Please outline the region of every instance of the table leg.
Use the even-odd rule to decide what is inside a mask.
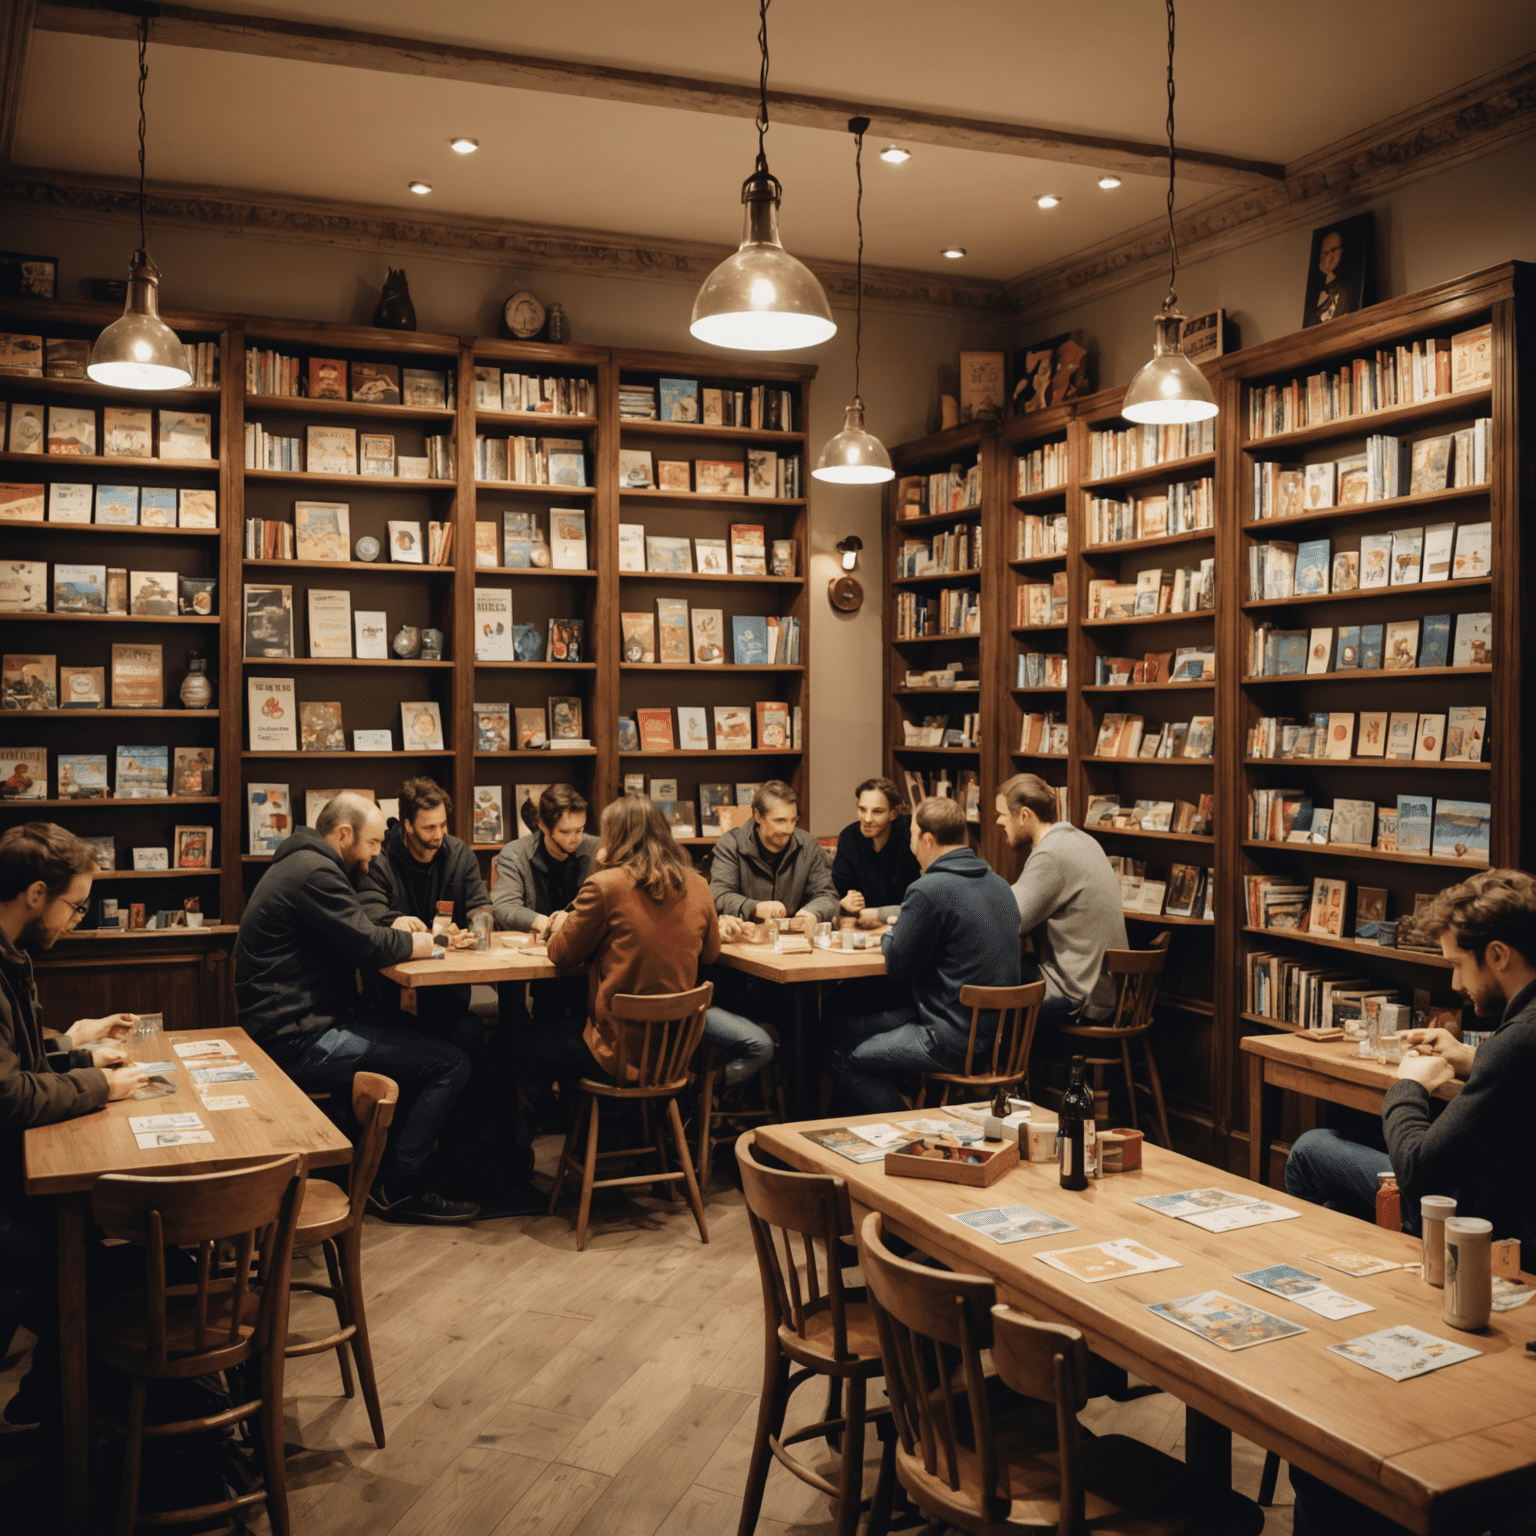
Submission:
[[[1256,1054],[1248,1054],[1247,1079],[1249,1122],[1249,1180],[1261,1184],[1266,1183],[1268,1147],[1263,1135],[1264,1059]]]
[[[816,987],[815,983],[792,983],[786,985],[787,1017],[783,1044],[785,1057],[784,1070],[790,1120],[813,1119],[819,1114],[819,1072],[815,1045]]]
[[[1185,1462],[1201,1483],[1211,1490],[1231,1490],[1231,1430],[1186,1403]]]
[[[56,1199],[58,1290],[58,1314],[62,1392],[62,1455],[64,1523],[68,1536],[85,1536],[89,1523],[89,1480],[90,1418],[88,1397],[86,1283],[85,1277],[88,1194],[65,1194]]]

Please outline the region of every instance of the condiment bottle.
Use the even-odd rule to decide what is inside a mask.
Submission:
[[[1070,1082],[1058,1111],[1058,1144],[1061,1188],[1069,1190],[1085,1190],[1096,1163],[1096,1130],[1093,1099],[1084,1082],[1085,1058],[1079,1055],[1072,1057]]]
[[[1423,1196],[1421,1200],[1422,1244],[1421,1274],[1425,1282],[1437,1288],[1445,1285],[1445,1221],[1456,1214],[1457,1204],[1454,1198],[1443,1196]]]
[[[1395,1172],[1389,1170],[1378,1174],[1378,1187],[1375,1200],[1375,1221],[1378,1226],[1391,1231],[1401,1231],[1401,1195]]]

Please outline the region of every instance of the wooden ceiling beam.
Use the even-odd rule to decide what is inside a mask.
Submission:
[[[752,85],[617,68],[271,18],[168,5],[152,6],[151,39],[164,45],[252,55],[749,119],[756,115],[759,93]],[[867,116],[876,135],[911,143],[1069,163],[1122,174],[1165,175],[1167,145],[792,92],[769,91],[770,113],[775,121],[845,134],[850,116]],[[135,37],[138,17],[124,0],[44,0],[36,5],[36,27],[46,31],[120,39]],[[1187,180],[1231,188],[1263,187],[1284,178],[1281,165],[1190,149],[1179,150],[1179,172]]]

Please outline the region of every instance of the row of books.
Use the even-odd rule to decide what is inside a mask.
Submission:
[[[1289,877],[1261,876],[1245,877],[1245,904],[1249,926],[1272,931],[1312,932],[1335,939],[1345,938],[1349,882],[1323,877],[1309,885]],[[1435,893],[1416,892],[1413,912],[1394,920],[1388,918],[1389,890],[1360,884],[1356,892],[1353,942],[1363,946],[1406,949],[1440,955],[1440,945],[1429,936],[1425,920],[1436,899]],[[1428,999],[1416,991],[1415,1009],[1424,1007]],[[1445,1004],[1459,1019],[1459,1003]],[[1415,1028],[1443,1021],[1420,1019]]]
[[[628,665],[689,663],[689,636],[692,635],[692,663],[725,665],[723,613],[718,609],[690,608],[684,599],[658,599],[655,611],[622,612],[621,617],[621,660]],[[733,615],[730,620],[732,637],[731,664],[739,666],[799,665],[801,625],[795,617]]]
[[[1067,757],[1070,745],[1069,724],[1055,712],[1031,712],[1024,712],[1021,725],[1019,752],[1024,755],[1054,756]]]
[[[544,376],[476,365],[474,369],[475,406],[477,411],[527,412],[556,415],[594,416],[597,412],[595,381],[584,377]]]
[[[245,786],[247,815],[247,851],[251,856],[269,858],[295,829],[294,806],[289,784],[249,781]],[[398,798],[378,797],[372,788],[353,785],[305,791],[305,826],[314,827],[322,810],[337,795],[344,792],[358,794],[376,803],[388,819],[399,818]],[[527,786],[537,795],[545,786]]]
[[[1342,974],[1338,969],[1307,964],[1281,953],[1258,951],[1246,956],[1245,1012],[1296,1025],[1307,1031],[1343,1028],[1353,1033],[1364,1025],[1368,1006],[1386,1003],[1407,1003],[1395,989],[1372,984],[1367,978]],[[1335,894],[1331,889],[1316,893],[1324,905]],[[1325,906],[1320,915],[1326,921],[1329,916]]]
[[[1492,381],[1491,323],[1446,338],[1429,338],[1378,350],[1332,370],[1278,384],[1252,387],[1247,394],[1248,437],[1258,439],[1386,409],[1486,388]]]
[[[1148,876],[1146,861],[1118,855],[1110,855],[1107,860],[1119,879],[1123,911],[1140,915],[1164,915],[1213,919],[1214,870],[1189,864],[1173,863],[1164,878]]]
[[[1165,682],[1197,682],[1214,680],[1216,673],[1215,645],[1179,647],[1171,652],[1148,652],[1140,659],[1097,654],[1094,659],[1094,684],[1100,686],[1127,686]]]
[[[7,653],[0,660],[0,709],[38,711],[101,708],[106,680],[103,667],[69,665],[60,670],[56,654]],[[111,708],[165,708],[163,647],[159,644],[114,644],[111,648],[110,677]]]
[[[1360,536],[1358,548],[1334,551],[1331,539],[1322,538],[1293,543],[1278,540],[1256,541],[1249,545],[1250,600],[1275,600],[1443,581],[1487,579],[1491,570],[1491,522],[1457,524],[1449,522]]]
[[[1212,610],[1215,602],[1215,558],[1206,558],[1199,565],[1172,569],[1152,568],[1138,572],[1134,583],[1103,579],[1088,581],[1087,619],[1108,620],[1148,616],[1163,613],[1182,613]]]
[[[968,467],[957,462],[946,470],[925,476],[909,476],[898,478],[896,493],[897,519],[902,520],[924,515],[980,509],[982,500],[982,473],[979,463]]]
[[[897,578],[912,578],[977,569],[981,566],[981,528],[979,523],[959,523],[951,531],[935,534],[931,540],[903,540],[897,551]]]
[[[54,406],[15,402],[10,404],[6,451],[11,453],[67,457],[109,457],[129,459],[191,461],[212,459],[210,414],[165,408],[103,406],[101,435],[98,439],[96,407]],[[0,418],[5,415],[5,406],[0,403]]]
[[[908,689],[941,689],[959,691],[977,691],[980,686],[979,678],[960,676],[961,662],[953,661],[943,668],[924,670],[908,669],[904,674],[904,686]]]
[[[504,702],[474,702],[472,708],[475,730],[475,749],[477,753],[498,753],[549,749],[568,750],[591,746],[583,731],[583,708],[581,698],[556,695],[543,707],[513,707]]]
[[[513,595],[510,588],[477,587],[474,592],[475,640],[475,659],[477,663],[500,662],[526,662],[539,659],[539,626],[513,623]],[[578,618],[552,618],[548,619],[549,661],[576,663],[585,660],[585,620]]]
[[[0,524],[11,522],[43,523],[48,523],[89,524],[93,521],[99,525],[213,529],[217,528],[217,493],[215,489],[124,486],[55,482],[46,486],[39,483],[0,483]]]
[[[351,590],[310,588],[307,592],[309,656],[330,659],[389,659],[388,613],[382,610],[351,610]],[[296,657],[292,585],[247,583],[242,594],[244,656],[249,660],[276,660]],[[442,660],[442,631],[417,633],[416,643],[430,639],[430,648],[437,653],[420,658]]]
[[[1121,429],[1091,431],[1089,479],[1098,480],[1216,451],[1214,418],[1195,423],[1172,425],[1143,424]]]
[[[906,591],[894,595],[896,638],[901,639],[934,636],[980,634],[980,594],[972,589],[946,589],[933,595]]]
[[[621,420],[647,420],[744,428],[748,430],[795,431],[795,393],[790,389],[760,384],[741,390],[699,385],[698,380],[662,377],[656,385],[621,380],[619,387],[619,409]]]
[[[1332,807],[1318,807],[1304,790],[1286,787],[1250,791],[1248,810],[1248,836],[1255,841],[1320,844],[1485,863],[1489,860],[1491,807],[1489,803],[1399,794],[1395,806],[1380,806],[1370,800],[1336,798]]]
[[[48,749],[41,747],[7,747],[0,755],[0,771],[10,770],[0,781],[0,799],[145,799],[217,795],[213,747],[119,746],[115,749],[115,780],[110,788],[106,753],[58,754],[56,787],[50,796]]]
[[[1202,793],[1196,802],[1182,801],[1137,800],[1127,806],[1114,794],[1090,794],[1083,825],[1087,830],[1169,832],[1193,835],[1212,835],[1214,831],[1214,795]]]
[[[479,482],[495,482],[580,487],[588,486],[585,443],[579,438],[494,437],[483,434],[475,434],[475,479]]]
[[[1277,630],[1267,624],[1256,626],[1250,642],[1249,676],[1277,676],[1323,674],[1353,670],[1410,670],[1414,668],[1484,666],[1492,663],[1491,612],[1465,612],[1454,615],[1454,642],[1452,638],[1453,615],[1441,614],[1380,624],[1328,627],[1291,631]]]
[[[1069,588],[1067,571],[1054,572],[1050,581],[1021,583],[1017,589],[1015,624],[1020,628],[1052,627],[1066,625],[1068,617]]]
[[[452,437],[447,434],[426,435],[424,455],[398,455],[393,434],[360,432],[356,428],[327,425],[305,427],[305,437],[269,434],[259,422],[247,422],[244,429],[244,467],[251,470],[423,480],[451,479],[455,475]]]
[[[246,519],[243,552],[246,559],[267,559],[347,562],[354,558],[350,524],[350,505],[345,503],[297,501],[291,523],[276,519]],[[386,526],[386,550],[391,563],[446,565],[452,553],[453,527],[451,522],[428,521],[424,539],[422,522],[410,520],[389,520]],[[369,558],[365,549],[357,558]]]
[[[118,865],[117,839],[111,835],[84,835],[81,839],[90,850],[98,871],[107,872],[130,869],[137,872],[176,871],[214,873],[215,829],[211,826],[175,825],[172,845],[131,846],[131,864]],[[110,897],[102,900],[101,927],[153,927],[186,926],[182,911],[200,911],[200,899],[192,898],[174,916],[183,919],[178,924],[165,920],[173,914],[163,911],[158,922],[144,923],[142,904],[131,904],[137,920],[121,925],[115,913],[119,904]],[[88,916],[81,926],[93,926]]]
[[[1065,555],[1068,549],[1069,527],[1067,514],[1023,514],[1018,521],[1015,559],[1026,559]]]
[[[961,770],[956,781],[951,781],[947,768],[926,774],[917,769],[905,769],[902,775],[909,809],[914,808],[927,798],[955,799],[962,807],[967,822],[980,823],[980,789],[979,776],[975,770]],[[1065,806],[1065,789],[1058,792],[1058,805]]]
[[[730,524],[728,541],[719,538],[648,535],[644,524],[619,524],[619,571],[624,572],[648,572],[658,574],[713,574],[795,576],[797,567],[797,542],[792,539],[775,540],[768,546],[763,525]]]
[[[1306,723],[1282,717],[1263,717],[1247,734],[1246,755],[1251,758],[1349,760],[1353,757],[1375,757],[1398,761],[1480,762],[1486,741],[1487,706],[1454,706],[1440,713],[1369,711],[1358,714],[1358,737],[1355,713],[1315,713]]]
[[[92,342],[83,339],[55,338],[15,333],[0,333],[0,375],[85,381]],[[219,380],[219,342],[183,342],[187,370],[191,376],[190,387],[201,388],[217,387]]]
[[[1093,755],[1100,758],[1181,759],[1211,760],[1214,747],[1214,716],[1196,716],[1189,721],[1169,723],[1159,731],[1147,733],[1143,716],[1109,711],[1102,717]]]
[[[172,571],[136,571],[92,565],[57,564],[53,565],[52,612],[64,614],[105,614],[112,612],[148,617],[210,616],[216,613],[218,578],[182,575]],[[0,612],[49,612],[50,592],[47,561],[10,561],[0,564]]]
[[[1021,688],[1054,687],[1066,687],[1068,683],[1068,659],[1065,654],[1029,652],[1018,654],[1015,686]]]
[[[400,405],[420,409],[455,409],[455,376],[452,370],[445,372],[376,362],[314,357],[306,359],[269,349],[248,347],[246,353],[246,394],[342,401],[368,405]]]
[[[1016,495],[1022,496],[1053,489],[1064,487],[1070,479],[1070,456],[1067,442],[1063,440],[1042,445],[1019,455],[1016,462]]]
[[[247,679],[247,713],[248,749],[253,752],[316,752],[349,750],[340,701],[296,701],[294,678],[254,677]],[[401,702],[401,751],[444,751],[440,706],[436,701]],[[355,731],[353,751],[394,751],[392,732],[387,728]]]
[[[1210,476],[1195,481],[1170,484],[1166,495],[1131,498],[1127,500],[1089,497],[1087,503],[1087,543],[1093,545],[1157,538],[1209,529],[1213,526],[1214,482]]]
[[[694,820],[694,803],[680,795],[677,779],[653,777],[647,781],[644,775],[626,775],[626,793],[643,793],[656,804],[676,837],[694,837],[717,838],[737,827],[750,825],[753,820],[751,803],[760,785],[753,783],[700,783],[697,790],[698,821]],[[630,788],[631,780],[638,780],[642,788]]]
[[[619,486],[621,491],[659,490],[684,494],[734,495],[758,498],[798,498],[804,494],[801,456],[793,454],[782,455],[771,449],[747,448],[745,460],[698,459],[694,461],[656,458],[649,449],[620,448]]]
[[[782,702],[758,701],[753,705],[718,705],[712,707],[714,736],[711,744],[709,710],[702,706],[678,705],[674,707],[637,708],[633,716],[620,716],[618,723],[618,749],[621,754],[684,751],[754,751],[754,719],[756,726],[756,751],[802,750],[802,708]]]
[[[961,714],[958,726],[948,714],[926,716],[919,722],[903,720],[903,746],[907,748],[947,748],[974,749],[981,743],[981,716],[979,712]]]

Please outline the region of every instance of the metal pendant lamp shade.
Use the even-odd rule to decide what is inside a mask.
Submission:
[[[1219,408],[1207,377],[1179,349],[1184,316],[1176,309],[1166,310],[1154,319],[1154,356],[1138,371],[1127,391],[1120,413],[1130,421],[1149,424],[1176,424],[1197,422],[1217,415]]]
[[[86,371],[93,381],[115,387],[150,390],[167,390],[186,386],[192,379],[186,364],[185,346],[178,337],[158,316],[159,272],[145,251],[136,250],[131,265],[124,314],[103,331],[93,346]]]
[[[864,429],[864,402],[856,395],[852,404],[846,407],[844,428],[825,443],[812,475],[819,480],[843,484],[874,484],[894,479],[894,470],[888,452],[879,440]]]

